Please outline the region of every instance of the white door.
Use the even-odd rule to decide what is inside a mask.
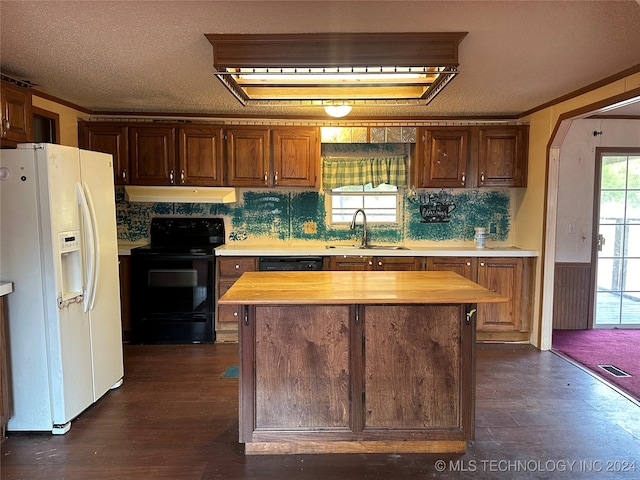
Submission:
[[[123,363],[122,336],[118,259],[112,156],[107,154],[80,150],[80,156],[82,183],[91,211],[91,217],[95,224],[95,246],[93,250],[96,256],[95,268],[96,274],[95,291],[93,303],[89,307],[90,329],[93,369],[94,399],[98,399],[124,376]]]
[[[594,327],[606,328],[623,327],[640,327],[640,149],[604,149],[599,152],[598,159],[600,169],[599,190],[599,202],[596,202],[596,215],[598,226],[597,237],[594,243],[597,252]]]

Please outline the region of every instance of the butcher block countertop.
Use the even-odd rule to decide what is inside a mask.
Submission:
[[[313,304],[449,304],[494,303],[506,302],[506,298],[452,272],[440,271],[314,271],[292,272],[279,271],[275,272],[245,272],[217,302],[222,305],[229,304],[259,305],[278,304]]]

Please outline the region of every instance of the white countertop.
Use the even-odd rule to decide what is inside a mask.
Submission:
[[[538,257],[538,251],[506,246],[494,247],[490,246],[482,249],[471,247],[431,247],[409,246],[402,250],[386,249],[381,249],[333,248],[328,248],[324,245],[294,245],[290,246],[284,245],[274,246],[226,244],[215,249],[215,255],[220,256],[341,256],[455,256],[480,257]]]
[[[11,282],[0,282],[0,296],[3,296],[13,292],[13,283]]]

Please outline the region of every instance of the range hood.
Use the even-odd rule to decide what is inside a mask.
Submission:
[[[153,202],[176,203],[232,203],[236,202],[236,189],[232,187],[208,187],[186,186],[143,186],[129,185],[125,187],[125,196],[128,201],[133,202]]]

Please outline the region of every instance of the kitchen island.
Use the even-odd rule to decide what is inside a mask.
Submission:
[[[452,272],[426,271],[317,271],[313,272],[246,272],[219,300],[220,305],[233,305],[238,307],[240,354],[239,440],[249,454],[347,453],[422,453],[465,452],[467,441],[474,439],[475,407],[475,309],[477,303],[504,302],[504,298]]]

